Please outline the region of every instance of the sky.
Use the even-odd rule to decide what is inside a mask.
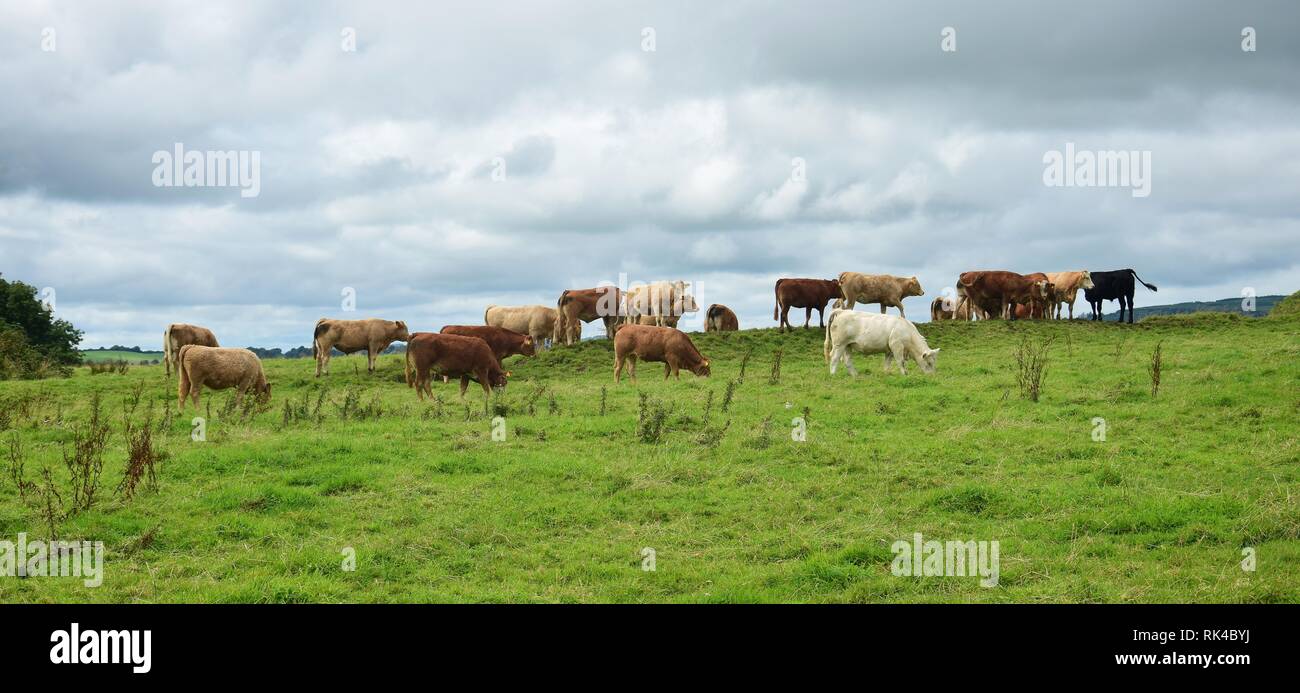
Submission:
[[[1290,2],[685,2],[160,2],[68,3],[0,1],[0,274],[51,291],[56,313],[85,331],[83,346],[158,345],[168,322],[206,324],[226,346],[291,347],[308,344],[318,317],[404,319],[414,331],[481,322],[486,305],[554,304],[562,289],[676,279],[692,282],[700,307],[719,302],[736,310],[743,328],[772,326],[773,284],[778,277],[834,277],[844,270],[918,277],[927,294],[905,301],[908,318],[928,320],[928,305],[966,270],[1058,271],[1133,268],[1160,292],[1138,289],[1137,306],[1295,292],[1300,280],[1300,3]],[[1047,185],[1046,160],[1068,146],[1074,151],[1144,153],[1150,194],[1135,195],[1135,185]],[[256,185],[168,184],[157,157],[179,145],[187,152],[236,152],[256,161]],[[703,312],[684,318],[683,329],[701,329]]]

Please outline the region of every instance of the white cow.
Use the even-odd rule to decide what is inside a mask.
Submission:
[[[843,309],[832,310],[827,326],[823,354],[830,365],[830,373],[834,376],[838,364],[842,362],[852,377],[858,376],[850,358],[850,350],[856,350],[864,354],[884,353],[885,372],[889,371],[892,363],[896,361],[902,374],[906,376],[905,361],[909,357],[916,361],[924,373],[935,372],[936,356],[940,349],[931,349],[912,323],[899,316],[861,312]]]

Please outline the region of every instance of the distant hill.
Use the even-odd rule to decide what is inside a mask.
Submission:
[[[1151,306],[1137,306],[1134,311],[1136,321],[1155,315],[1166,315],[1185,314],[1197,312],[1220,312],[1235,313],[1247,317],[1265,317],[1274,306],[1286,297],[1281,295],[1256,296],[1255,311],[1250,313],[1242,311],[1242,298],[1229,298],[1208,302],[1190,302]],[[1115,311],[1103,314],[1103,320],[1117,320],[1119,313],[1117,308]],[[1108,302],[1104,305],[1118,305],[1117,302]],[[1091,313],[1083,313],[1083,317],[1090,317]]]

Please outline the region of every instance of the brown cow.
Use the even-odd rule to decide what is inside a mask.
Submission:
[[[409,338],[405,358],[405,376],[408,387],[414,387],[422,402],[425,395],[434,396],[430,387],[431,371],[436,371],[444,377],[460,377],[460,396],[464,397],[471,379],[480,383],[485,393],[484,409],[486,413],[493,389],[504,389],[511,373],[503,371],[487,342],[479,338],[450,334],[419,332]]]
[[[1032,280],[1022,275],[1007,271],[973,271],[963,273],[960,277],[958,283],[959,290],[964,290],[967,297],[975,306],[986,307],[996,301],[996,314],[1014,320],[1015,316],[1013,308],[1016,303],[1032,301],[1034,298],[1047,299],[1046,280]]]
[[[774,320],[779,319],[782,333],[789,327],[788,312],[791,307],[801,307],[806,309],[805,329],[809,327],[811,313],[814,308],[819,312],[819,326],[824,328],[824,310],[827,303],[834,299],[843,297],[838,279],[828,280],[801,278],[784,278],[776,280],[775,289],[776,305],[774,309]]]
[[[313,339],[313,355],[316,360],[316,377],[320,376],[323,370],[328,376],[331,350],[335,348],[345,354],[351,354],[363,350],[367,351],[368,372],[374,373],[376,358],[395,341],[407,341],[410,336],[404,321],[391,321],[374,318],[358,320],[322,319],[316,322]]]
[[[179,376],[178,397],[178,408],[183,411],[186,398],[191,397],[196,410],[199,406],[201,389],[206,386],[215,390],[236,388],[236,403],[241,402],[244,395],[251,391],[258,396],[270,397],[271,387],[267,381],[258,357],[248,349],[212,347],[189,344],[181,347],[176,357],[176,368]]]
[[[613,339],[616,324],[623,313],[624,294],[617,286],[605,286],[588,289],[571,289],[563,291],[557,303],[558,317],[555,324],[553,340],[557,343],[572,344],[580,339],[582,321],[589,323],[600,318],[604,325],[608,339]]]
[[[505,306],[489,305],[485,310],[484,316],[485,324],[506,329],[531,336],[535,347],[544,347],[546,339],[554,336],[559,313],[557,309],[541,305],[517,306]]]
[[[220,346],[213,332],[208,328],[191,324],[173,323],[168,326],[164,333],[164,356],[165,370],[167,377],[171,376],[172,369],[181,347],[191,344],[212,347]]]
[[[617,331],[615,339],[615,367],[614,372],[616,384],[620,382],[625,360],[630,361],[629,372],[632,381],[636,383],[635,366],[638,357],[645,362],[665,362],[665,381],[671,375],[680,379],[679,368],[684,367],[698,376],[710,375],[709,360],[703,357],[686,334],[673,328],[637,325],[624,325]]]
[[[1055,293],[1054,285],[1045,273],[1038,272],[1023,275],[1034,282],[1040,281],[1045,282],[1045,297],[1032,295],[1018,302],[1017,305],[1023,305],[1028,304],[1028,309],[1022,313],[1018,311],[1017,318],[1028,317],[1035,319],[1043,319],[1050,316],[1050,305]]]
[[[971,308],[969,302],[963,300],[965,296],[938,296],[931,303],[931,317],[932,321],[952,320],[969,321]]]
[[[905,317],[903,299],[910,296],[923,296],[924,292],[917,277],[900,277],[889,275],[877,275],[854,272],[843,272],[838,276],[842,298],[836,301],[834,307],[852,309],[859,302],[866,304],[879,303],[881,312],[885,314],[887,305],[898,308],[901,316]]]
[[[441,329],[440,333],[480,338],[486,342],[499,362],[512,355],[534,356],[536,352],[532,337],[499,327],[487,326],[448,325]]]
[[[731,309],[724,305],[720,304],[713,304],[707,309],[704,330],[705,332],[720,331],[736,331],[739,329],[737,316]]]
[[[1069,312],[1069,319],[1073,320],[1073,306],[1077,297],[1077,292],[1081,289],[1087,290],[1094,288],[1090,270],[1074,271],[1046,273],[1055,288],[1053,299],[1053,317],[1059,320],[1061,311],[1061,304],[1068,304]]]

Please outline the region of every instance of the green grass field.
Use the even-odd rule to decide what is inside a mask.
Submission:
[[[89,362],[116,361],[124,360],[132,364],[136,364],[142,361],[151,361],[155,360],[162,361],[163,355],[162,351],[152,352],[139,352],[116,350],[98,350],[94,351],[81,351],[84,361]]]
[[[937,374],[884,375],[880,356],[854,358],[862,377],[828,376],[817,329],[782,335],[770,329],[692,337],[713,364],[712,378],[662,382],[662,368],[642,365],[639,386],[612,384],[612,346],[601,340],[506,363],[514,378],[494,406],[506,415],[507,439],[496,443],[476,385],[462,404],[454,384],[434,386],[442,402],[421,403],[402,382],[402,357],[383,357],[380,373],[366,375],[363,356],[333,359],[333,376],[315,379],[311,360],[266,360],[274,395],[267,408],[246,418],[227,406],[230,394],[206,392],[206,442],[190,441],[192,411],[162,420],[177,398],[160,365],[60,380],[0,383],[6,439],[21,438],[27,480],[48,466],[62,479],[61,445],[87,416],[90,395],[100,391],[112,428],[98,505],[58,523],[60,537],[105,542],[105,581],[92,590],[75,578],[0,578],[0,602],[664,602],[1298,602],[1300,589],[1300,320],[1197,314],[1128,325],[1051,322],[922,324],[931,347],[941,347]],[[891,543],[919,532],[927,539],[1000,542],[1000,583],[989,589],[970,577],[899,577],[891,574]],[[158,468],[158,488],[126,501],[113,494],[127,459],[121,409],[136,386],[144,386],[137,422],[153,407],[155,443],[168,455]],[[39,510],[18,498],[6,461],[0,488],[0,539],[48,536]],[[1040,402],[1023,399],[1017,385],[1016,346],[1053,337]],[[660,441],[638,433],[639,394],[650,412],[665,408]],[[1148,367],[1157,342],[1163,349],[1160,393],[1153,398]],[[807,441],[792,441],[790,421],[808,410]],[[747,352],[752,355],[727,407],[723,402]],[[1257,552],[1254,573],[1240,567],[1246,546]],[[1094,416],[1106,419],[1106,441],[1094,441]],[[642,570],[642,548],[655,550],[655,571]],[[776,349],[782,350],[779,383],[770,383]],[[343,570],[344,548],[355,550],[355,571]]]

